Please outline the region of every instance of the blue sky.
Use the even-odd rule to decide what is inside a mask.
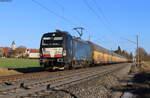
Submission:
[[[70,32],[73,35],[78,35],[71,29],[77,26],[81,26],[85,28],[84,34],[82,38],[86,40],[89,38],[89,32],[91,36],[91,41],[92,41],[106,48],[111,49],[116,49],[118,45],[129,52],[134,52],[136,45],[124,39],[136,41],[136,35],[139,35],[140,46],[146,49],[146,51],[150,53],[150,44],[149,46],[150,38],[150,12],[149,14],[150,8],[150,1],[148,0],[36,0],[46,7],[50,10],[54,12],[72,22],[71,24],[68,22],[42,8],[42,7],[35,3],[31,0],[13,0],[10,2],[0,2],[0,41],[0,46],[10,46],[11,42],[14,40],[18,46],[23,45],[29,48],[39,48],[40,39],[43,34],[48,32],[55,31],[55,29],[59,29]],[[87,1],[90,6],[99,16],[98,18],[89,8],[84,1]],[[94,1],[97,3],[95,5]]]

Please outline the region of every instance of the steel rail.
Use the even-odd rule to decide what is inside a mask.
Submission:
[[[75,73],[79,71],[83,71],[81,69],[79,70],[68,70],[64,71],[52,72],[45,72],[31,73],[23,74],[19,75],[7,76],[6,77],[4,76],[0,77],[0,89],[5,88],[9,86],[17,85],[23,82],[33,81],[40,80],[46,78],[51,78],[51,76],[56,75],[57,76],[58,74],[58,76],[69,73],[70,74],[71,73]]]
[[[52,78],[54,76],[60,76],[66,74],[70,74],[82,71],[91,70],[93,67],[91,67],[89,68],[74,70],[68,70],[57,72],[42,72],[30,73],[18,75],[8,76],[1,76],[0,79],[0,89],[1,89],[14,86],[15,85],[19,85],[21,83],[25,82],[29,82],[34,81],[32,82],[47,78]],[[102,66],[100,67],[104,69],[106,66]],[[97,67],[94,67],[94,68],[95,69],[97,69]]]
[[[25,85],[22,85],[21,89],[19,85],[19,87],[15,87],[15,85],[12,89],[10,86],[10,88],[6,90],[6,89],[1,90],[1,91],[3,95],[0,95],[0,97],[2,97],[9,98],[11,95],[11,98],[14,97],[14,98],[20,96],[24,96],[28,94],[34,93],[42,90],[45,90],[48,84],[52,85],[50,87],[52,88],[64,85],[68,85],[73,83],[74,85],[77,82],[91,78],[92,78],[104,75],[105,74],[113,72],[115,70],[117,70],[125,67],[124,64],[113,68],[109,68],[101,71],[99,69],[86,71],[87,72],[81,72],[77,73],[64,76],[62,76],[54,78],[44,80],[32,83],[33,82],[29,83],[25,83]]]

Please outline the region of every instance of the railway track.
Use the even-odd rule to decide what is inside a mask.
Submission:
[[[31,81],[42,80],[40,79],[51,78],[57,76],[59,76],[67,74],[71,74],[76,73],[82,71],[84,71],[92,69],[92,67],[88,68],[87,68],[75,70],[67,70],[63,71],[51,72],[42,72],[30,73],[18,75],[6,76],[0,76],[0,89],[3,88],[7,87],[8,86],[16,85],[16,84],[18,85],[19,83]],[[101,66],[102,70],[103,69],[107,68],[105,66]],[[95,69],[98,67],[94,67]]]
[[[113,65],[99,67],[87,68],[83,70],[83,69],[69,71],[59,72],[47,73],[46,75],[44,74],[43,76],[38,73],[35,73],[40,75],[40,77],[36,76],[36,78],[31,79],[28,77],[24,78],[23,77],[24,81],[20,81],[21,78],[19,78],[19,82],[16,78],[17,83],[13,84],[14,85],[9,85],[0,87],[0,98],[13,98],[23,96],[27,96],[31,94],[31,95],[41,91],[44,92],[48,91],[52,88],[68,86],[74,84],[79,83],[77,82],[85,81],[85,80],[100,76],[105,74],[110,73],[116,70],[118,70],[124,67],[125,67],[126,64],[116,64],[115,66]],[[2,79],[1,82],[4,82],[4,79]],[[55,74],[59,74],[58,73],[63,75],[57,75]],[[11,81],[11,79],[9,79],[7,80]],[[7,81],[5,80],[5,82],[9,82]],[[53,74],[53,77],[49,77],[52,76]],[[42,72],[41,74],[43,74]],[[12,81],[14,81],[13,79]]]
[[[84,69],[80,69],[78,70],[66,70],[65,72],[61,71],[55,72],[42,72],[30,73],[18,75],[8,76],[0,76],[0,89],[8,86],[15,85],[22,82],[34,81],[39,80],[46,78],[52,78],[54,76],[59,76],[63,75],[67,73],[69,74],[79,72],[77,71],[81,71]],[[87,70],[86,68],[85,70]]]

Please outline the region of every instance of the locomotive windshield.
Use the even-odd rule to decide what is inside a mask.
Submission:
[[[50,35],[46,36],[43,37],[42,42],[42,46],[56,47],[61,47],[63,43],[63,36],[59,34],[51,33]]]

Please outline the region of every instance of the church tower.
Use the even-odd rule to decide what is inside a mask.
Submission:
[[[15,51],[16,47],[15,41],[13,41],[11,47],[13,51],[14,49]]]

